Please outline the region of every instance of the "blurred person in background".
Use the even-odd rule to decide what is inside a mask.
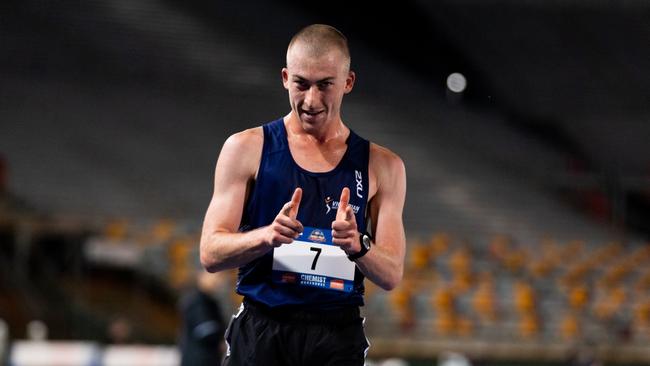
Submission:
[[[390,150],[361,138],[343,123],[340,112],[343,97],[352,91],[356,74],[350,70],[350,56],[346,36],[331,26],[316,24],[300,30],[289,43],[285,67],[281,72],[283,84],[288,92],[291,110],[287,115],[272,122],[234,134],[224,143],[216,165],[213,196],[205,216],[200,248],[202,265],[210,272],[239,267],[237,292],[245,298],[239,311],[233,318],[226,333],[227,349],[224,365],[363,365],[370,344],[366,339],[359,307],[364,305],[364,277],[386,290],[392,290],[402,280],[405,249],[405,236],[402,218],[406,187],[405,169],[402,160]]]
[[[130,320],[126,317],[122,315],[115,315],[110,321],[107,326],[106,333],[106,339],[103,341],[108,344],[130,344],[133,340],[133,326]]]
[[[225,348],[223,337],[226,328],[226,324],[219,301],[215,295],[225,284],[225,277],[224,273],[212,274],[201,270],[196,276],[195,285],[190,287],[181,298],[180,308],[182,323],[180,340],[181,366],[206,366],[221,365]]]
[[[571,354],[566,364],[569,366],[601,366],[604,364],[597,359],[596,355],[593,349],[594,345],[592,344],[585,345],[576,345],[574,349],[571,352]]]

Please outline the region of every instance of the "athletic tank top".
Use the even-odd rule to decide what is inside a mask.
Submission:
[[[287,134],[283,118],[263,125],[264,138],[263,149],[257,179],[248,199],[242,218],[240,231],[247,231],[268,225],[273,221],[285,203],[290,201],[294,190],[298,187],[302,188],[303,192],[297,218],[304,226],[331,230],[331,224],[335,219],[341,191],[345,187],[350,188],[350,204],[353,208],[359,232],[366,232],[366,210],[369,189],[368,182],[369,142],[355,134],[352,129],[346,142],[347,149],[338,165],[329,172],[310,172],[300,167],[293,158],[288,145]],[[298,306],[323,309],[332,309],[350,306],[362,306],[364,289],[363,281],[364,277],[355,264],[352,290],[348,292],[283,283],[277,283],[272,280],[273,250],[239,268],[237,290],[239,294],[272,307],[287,306]]]

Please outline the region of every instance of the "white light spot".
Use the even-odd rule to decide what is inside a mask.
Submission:
[[[447,86],[451,91],[456,93],[460,93],[464,91],[467,85],[467,82],[465,76],[460,73],[453,73],[448,76],[446,83],[447,81]]]

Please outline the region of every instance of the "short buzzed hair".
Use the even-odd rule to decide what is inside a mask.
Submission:
[[[311,55],[320,56],[328,52],[333,49],[338,49],[344,56],[347,61],[346,69],[349,70],[351,59],[347,38],[337,29],[331,26],[323,24],[312,24],[302,29],[293,36],[287,48],[287,57],[294,44],[299,43],[305,47]]]

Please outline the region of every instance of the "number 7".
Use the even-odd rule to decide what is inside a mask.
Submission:
[[[311,266],[311,270],[315,270],[317,262],[322,250],[321,248],[312,247],[311,246],[310,251],[314,251],[317,252],[315,257],[313,261]]]

